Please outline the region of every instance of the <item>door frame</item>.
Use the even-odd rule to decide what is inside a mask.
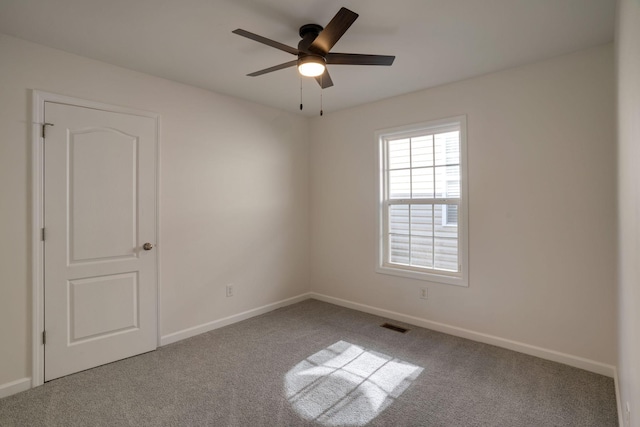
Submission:
[[[157,347],[159,347],[161,334],[160,327],[160,253],[161,249],[160,238],[160,137],[160,115],[156,113],[76,98],[33,89],[32,94],[32,124],[31,128],[32,154],[32,171],[31,175],[32,201],[32,226],[31,235],[32,257],[32,369],[31,388],[44,384],[44,345],[42,341],[42,334],[44,330],[44,272],[44,241],[40,238],[44,220],[44,139],[42,135],[42,126],[45,122],[45,102],[51,102],[106,111],[140,116],[154,119],[156,124],[155,159],[155,223],[156,243],[155,247],[156,267],[156,301]]]

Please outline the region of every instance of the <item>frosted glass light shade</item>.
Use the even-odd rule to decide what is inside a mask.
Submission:
[[[325,68],[324,59],[318,56],[309,55],[300,59],[298,62],[298,69],[300,74],[304,76],[311,77],[315,77],[319,76],[324,73]]]

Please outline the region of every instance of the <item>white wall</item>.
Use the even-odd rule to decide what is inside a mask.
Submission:
[[[5,36],[0,36],[0,305],[0,386],[31,376],[31,263],[31,150],[30,146],[31,90],[38,89],[70,96],[161,113],[161,243],[161,334],[165,335],[308,292],[308,123],[306,119],[269,108],[120,68]],[[231,282],[235,284],[236,296],[225,299],[224,285]]]
[[[626,405],[630,407],[631,423],[624,426],[640,426],[640,169],[637,164],[640,157],[640,51],[637,44],[640,39],[640,3],[636,0],[619,0],[618,5],[617,61],[618,71],[618,127],[619,245],[619,356],[618,365],[623,419]]]
[[[607,45],[560,58],[491,74],[326,115],[311,121],[311,279],[313,292],[531,345],[609,365],[616,365],[616,229],[615,98],[613,45]],[[375,130],[467,114],[470,233],[470,286],[466,288],[375,274],[376,204]],[[419,286],[429,287],[429,300],[419,300]]]

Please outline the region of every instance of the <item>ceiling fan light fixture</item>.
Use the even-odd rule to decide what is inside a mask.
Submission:
[[[346,8],[342,7],[324,28],[320,25],[311,23],[302,25],[299,30],[300,39],[298,49],[239,28],[232,31],[233,33],[296,56],[296,59],[251,73],[246,75],[253,77],[296,66],[300,75],[313,77],[323,90],[334,85],[326,64],[391,66],[396,56],[383,55],[348,53],[335,53],[330,51],[350,27],[358,17],[358,14]]]
[[[298,60],[298,70],[301,75],[308,77],[315,77],[319,76],[323,74],[325,70],[325,62],[324,58],[318,55],[308,55],[303,57]]]

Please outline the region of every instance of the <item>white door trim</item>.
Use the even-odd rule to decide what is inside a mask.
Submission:
[[[160,300],[160,258],[161,245],[159,208],[160,204],[160,116],[156,113],[117,106],[60,95],[33,89],[32,96],[32,124],[31,129],[32,151],[32,234],[31,238],[32,246],[32,371],[31,386],[35,387],[44,384],[44,346],[42,342],[42,334],[44,327],[44,245],[41,239],[41,230],[43,226],[44,190],[44,148],[42,134],[42,126],[44,122],[45,102],[53,102],[70,105],[152,118],[156,121],[156,164],[155,187],[156,204],[155,208],[156,226],[156,255],[157,323],[157,345],[160,346]]]

